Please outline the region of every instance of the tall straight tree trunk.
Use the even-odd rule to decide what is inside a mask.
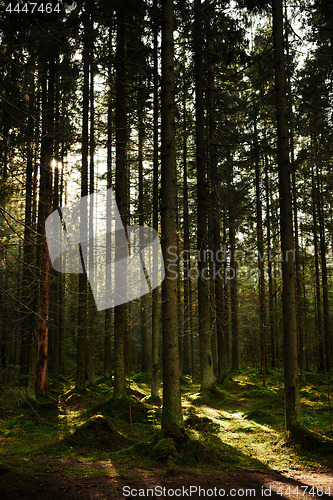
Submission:
[[[84,20],[84,36],[83,59],[83,93],[82,138],[82,160],[81,183],[81,197],[88,196],[88,162],[89,140],[89,42],[88,38],[89,30],[89,14],[87,10],[87,3],[85,3]],[[83,272],[79,274],[79,288],[78,327],[77,356],[76,389],[79,392],[84,391],[86,383],[87,359],[87,276],[85,268]],[[87,222],[88,218],[87,205],[81,210],[80,225],[80,238],[83,242],[87,241]],[[82,266],[84,269],[84,263],[87,257],[82,254],[87,250],[82,246],[80,246]]]
[[[58,289],[59,293],[58,297],[59,307],[59,374],[64,373],[64,360],[63,355],[64,335],[65,315],[66,309],[65,304],[66,282],[66,277],[64,272],[58,274],[59,285]],[[59,206],[63,206],[64,192],[65,192],[64,185],[64,143],[62,143],[61,156],[61,174],[60,178],[59,201],[58,199]],[[61,266],[65,271],[65,264],[62,257],[60,257],[61,261]]]
[[[5,294],[7,277],[5,261],[5,248],[1,243],[0,248],[0,367],[6,367],[6,348],[7,326],[7,311],[6,298]],[[2,131],[3,152],[1,160],[0,175],[1,181],[6,182],[8,175],[8,140],[9,130],[7,112],[3,109],[3,133]],[[4,237],[5,219],[1,214],[0,221],[0,242]],[[5,200],[1,200],[0,205],[0,209],[5,209]]]
[[[159,134],[158,127],[159,104],[158,93],[158,26],[156,22],[154,22],[154,46],[153,50],[154,70],[153,113],[153,123],[154,127],[153,134],[153,188],[153,228],[158,232],[159,206],[159,196],[158,187],[159,183],[158,152],[159,148],[158,139]],[[159,347],[158,343],[159,337],[159,287],[155,287],[152,292],[152,375],[151,396],[155,397],[159,397],[158,382],[159,384]],[[154,6],[157,10],[157,0],[154,0]]]
[[[61,339],[60,320],[60,308],[61,300],[60,296],[61,278],[61,273],[55,271],[55,292],[56,290],[54,305],[54,353],[53,374],[54,380],[57,384],[59,380],[60,368]],[[61,183],[63,182],[62,171],[59,170],[60,162],[59,164],[60,156],[62,161],[64,156],[60,152],[59,138],[55,139],[54,152],[54,156],[56,161],[53,199],[54,209],[56,209],[60,206],[61,192],[62,188]],[[59,131],[60,115],[60,77],[57,73],[56,77],[55,100],[55,130]],[[57,64],[59,59],[57,55]],[[63,168],[62,163],[60,168]]]
[[[292,206],[290,183],[289,145],[288,130],[288,117],[286,91],[286,81],[283,38],[283,25],[282,0],[273,0],[273,32],[276,100],[278,164],[280,207],[280,224],[283,290],[282,296],[283,310],[283,348],[284,370],[286,430],[293,432],[301,423],[301,414],[298,371],[296,311],[294,259],[292,257],[294,253]]]
[[[54,382],[57,383],[59,379],[59,366],[60,360],[59,356],[60,352],[59,341],[59,295],[60,273],[52,268],[50,271],[50,303],[49,326],[50,348],[50,357],[52,360],[52,373]],[[58,161],[54,169],[53,182],[53,196],[52,211],[56,210],[59,206],[59,172]],[[58,160],[58,153],[55,146],[55,159]],[[55,130],[57,130],[57,114],[56,112],[55,126]]]
[[[213,362],[212,355],[210,324],[210,314],[209,285],[207,277],[208,270],[207,249],[208,232],[207,229],[207,175],[205,162],[204,147],[205,142],[204,119],[203,80],[202,28],[202,8],[201,0],[195,0],[194,5],[195,12],[194,29],[195,75],[195,88],[196,98],[195,102],[196,116],[196,153],[197,175],[197,240],[198,262],[198,299],[199,321],[199,342],[200,362],[201,390],[210,388],[214,382]]]
[[[183,262],[184,272],[184,327],[183,346],[182,369],[183,374],[190,374],[190,337],[191,335],[189,310],[190,312],[190,292],[189,294],[190,280],[189,271],[190,267],[189,246],[190,246],[189,227],[188,193],[187,170],[187,142],[186,97],[185,77],[183,81],[184,86],[183,107],[183,229],[183,251],[186,256]]]
[[[230,254],[230,292],[231,314],[231,370],[239,370],[240,366],[239,339],[238,314],[238,265],[237,261],[236,248],[235,225],[234,220],[230,219],[229,222],[229,232]],[[229,213],[229,220],[232,215]]]
[[[260,175],[259,152],[257,132],[256,119],[255,117],[254,128],[255,168],[256,203],[257,229],[257,240],[258,262],[258,273],[259,295],[259,317],[260,339],[261,369],[263,380],[263,385],[266,386],[266,371],[267,367],[266,350],[266,340],[267,318],[266,286],[265,281],[264,249],[262,219],[262,208],[260,188]]]
[[[138,156],[139,177],[138,182],[139,186],[139,201],[138,205],[139,215],[139,224],[141,227],[145,225],[144,208],[144,193],[143,180],[144,176],[143,169],[143,148],[144,132],[143,113],[144,99],[139,99],[138,120],[139,147]],[[141,339],[141,372],[148,372],[148,331],[147,324],[146,301],[146,296],[143,294],[140,298],[140,317]],[[140,240],[140,246],[145,244],[140,233],[141,242]]]
[[[183,422],[180,389],[178,338],[177,315],[177,282],[173,277],[168,265],[169,252],[171,247],[176,247],[176,185],[177,181],[175,155],[175,102],[173,31],[174,27],[173,16],[173,0],[164,0],[162,4],[162,52],[161,109],[161,150],[162,154],[161,175],[161,211],[162,249],[165,266],[165,278],[162,284],[162,323],[163,365],[163,395],[162,428],[167,428],[172,425],[183,427]]]
[[[95,166],[94,162],[95,148],[95,125],[94,88],[94,49],[93,16],[91,12],[89,23],[89,51],[90,73],[90,90],[89,94],[90,104],[90,120],[89,143],[89,157],[90,161],[89,170],[89,195],[93,194],[95,190]],[[88,297],[88,304],[89,324],[88,328],[89,334],[89,385],[95,386],[95,340],[94,323],[96,311],[95,303],[91,288],[90,287]],[[92,238],[94,238],[96,215],[96,208],[91,202],[89,209],[89,239],[90,243],[89,256],[89,267],[92,268],[94,263],[94,246]],[[91,272],[90,279],[90,285],[93,286],[94,274]],[[94,200],[94,196],[90,199]]]
[[[267,266],[268,282],[268,309],[269,321],[270,343],[271,363],[271,367],[274,368],[276,367],[276,341],[275,334],[276,336],[274,321],[274,304],[273,299],[274,293],[274,285],[272,271],[272,260],[271,256],[272,252],[271,237],[271,211],[270,194],[269,190],[270,186],[269,181],[269,176],[268,159],[266,154],[265,156],[265,188],[266,210],[267,239],[267,244],[268,262]]]
[[[104,354],[104,377],[108,379],[112,378],[112,321],[113,309],[108,307],[105,311]],[[113,125],[112,100],[110,95],[108,104],[107,121],[108,125],[107,132],[107,189],[112,188],[112,139]],[[112,230],[110,217],[106,219],[106,262],[111,262],[112,255],[111,246],[111,230]],[[110,26],[109,31],[109,58],[108,69],[109,89],[111,89],[112,73],[111,59],[112,53],[112,29]],[[107,289],[111,290],[112,282],[111,272],[106,275],[106,285]],[[110,207],[107,207],[107,215],[110,211]]]
[[[317,204],[318,190],[317,192],[313,166],[311,166],[312,188],[312,206],[313,228],[314,245],[315,267],[315,300],[316,338],[318,362],[318,371],[325,371],[325,358],[322,325],[321,289],[320,284],[318,240]]]
[[[297,199],[297,194],[294,151],[294,128],[292,112],[292,95],[291,90],[289,54],[290,49],[289,42],[289,30],[287,14],[287,2],[284,3],[285,20],[286,18],[285,28],[286,65],[287,65],[286,79],[288,100],[287,99],[290,126],[289,127],[290,158],[291,164],[292,197],[294,230],[295,260],[296,298],[296,314],[298,337],[298,342],[299,364],[301,380],[305,382],[305,366],[306,348],[304,344],[304,325],[302,307],[302,289],[300,263],[298,218]]]
[[[213,251],[214,255],[213,262],[213,269],[215,296],[215,309],[216,325],[217,347],[218,360],[217,379],[218,383],[222,383],[224,379],[229,378],[228,338],[225,320],[224,282],[224,271],[221,260],[218,258],[221,253],[221,226],[220,222],[221,214],[221,210],[219,198],[219,185],[217,169],[217,153],[216,130],[215,104],[214,93],[214,76],[210,68],[210,64],[208,60],[208,86],[209,108],[209,133],[210,155],[211,185],[212,226]]]
[[[30,95],[29,96],[29,106],[30,112],[28,120],[31,139],[27,145],[27,157],[26,176],[25,215],[24,235],[23,252],[23,266],[22,287],[23,293],[22,298],[25,305],[25,309],[23,312],[22,323],[20,372],[20,374],[28,375],[29,365],[29,350],[33,332],[35,306],[33,298],[34,280],[34,275],[32,271],[35,257],[34,252],[34,235],[32,225],[33,170],[33,150],[34,128],[33,120],[34,108],[34,82],[34,78],[32,78]]]
[[[35,130],[35,142],[36,146],[34,151],[33,170],[32,195],[31,220],[31,228],[33,233],[37,234],[37,203],[38,181],[38,172],[39,158],[41,155],[41,149],[37,145],[41,143],[41,138],[43,134],[42,125],[42,117],[43,99],[45,109],[47,96],[46,91],[46,86],[42,86],[43,78],[43,71],[40,63],[38,71],[38,77],[41,82],[40,86],[41,88],[37,95],[36,108],[35,112],[37,117],[38,117]],[[31,335],[29,341],[29,358],[27,394],[29,398],[34,399],[36,398],[36,342],[37,322],[35,314],[38,309],[38,291],[39,281],[38,272],[34,275],[35,285],[33,292],[33,300],[34,304],[33,311],[30,312],[34,318],[32,324],[30,325],[31,331]],[[36,236],[36,268],[37,266],[37,249],[38,249]]]
[[[119,211],[125,230],[128,222],[128,191],[127,168],[126,156],[127,132],[126,93],[125,82],[126,78],[125,55],[126,38],[125,17],[123,11],[124,5],[118,9],[117,18],[116,66],[116,84],[115,88],[116,100],[116,200]],[[115,337],[114,354],[114,398],[125,396],[126,384],[125,374],[126,370],[126,343],[128,332],[128,318],[127,303],[118,305],[114,308],[115,326],[114,339]],[[123,242],[118,240],[117,235],[115,239],[116,251],[116,260],[125,256],[128,248],[123,248]]]
[[[325,363],[325,368],[328,372],[331,368],[331,345],[330,330],[329,309],[328,286],[327,272],[326,255],[326,247],[324,223],[324,213],[322,197],[322,186],[321,173],[319,176],[318,167],[317,165],[317,188],[318,192],[317,203],[317,209],[319,226],[321,267],[322,281],[323,308],[324,326]]]
[[[48,332],[49,296],[49,281],[50,261],[45,232],[45,222],[51,211],[52,189],[52,176],[51,165],[53,150],[54,120],[54,103],[55,61],[51,56],[48,67],[45,73],[43,82],[42,93],[44,90],[44,98],[42,99],[43,133],[41,148],[40,177],[40,185],[38,215],[38,228],[39,242],[37,265],[40,271],[39,312],[37,335],[36,378],[36,390],[46,395],[47,381],[47,366]]]

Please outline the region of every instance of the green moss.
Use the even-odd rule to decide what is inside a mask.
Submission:
[[[149,395],[151,396],[146,396],[142,399],[142,403],[149,404],[149,405],[161,407],[162,403],[162,401],[160,397],[158,396],[153,396]]]
[[[222,460],[222,455],[218,449],[207,445],[198,440],[188,439],[183,453],[182,460],[184,463],[189,465],[194,464],[209,464],[214,465],[219,464]]]
[[[174,440],[170,437],[171,438],[164,438],[160,439],[156,445],[152,449],[151,455],[154,460],[158,462],[165,463],[174,463],[179,456]]]
[[[258,408],[254,408],[254,409],[249,410],[246,415],[246,419],[253,420],[261,424],[268,425],[272,426],[278,424],[279,420],[273,412],[268,410]]]
[[[197,415],[193,414],[192,413],[185,421],[185,427],[188,427],[196,430],[200,432],[209,432],[213,433],[219,431],[220,427],[217,423],[215,423],[210,419],[206,417],[198,417]]]
[[[96,405],[91,409],[91,413],[101,413],[113,419],[128,422],[149,423],[148,412],[148,408],[142,403],[131,397],[124,396],[120,398],[109,397],[103,402]]]
[[[151,373],[149,372],[139,372],[141,373],[134,374],[131,378],[133,381],[141,383],[145,383],[150,384],[151,382]]]
[[[11,471],[11,469],[6,465],[0,462],[0,476],[5,475],[3,474],[10,473]]]
[[[111,451],[116,451],[120,449],[128,447],[132,444],[128,438],[119,432],[117,430],[108,420],[101,416],[96,416],[89,419],[87,422],[76,429],[72,436],[69,437],[64,441],[75,448],[84,449],[91,449]]]
[[[333,454],[333,440],[326,437],[303,426],[298,426],[291,432],[287,433],[286,438],[286,444],[296,445],[300,445],[302,449],[313,452],[317,452],[319,451],[324,454]]]

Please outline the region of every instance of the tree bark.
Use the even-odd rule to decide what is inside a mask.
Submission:
[[[195,15],[194,22],[195,89],[196,97],[195,103],[196,127],[196,152],[197,174],[197,240],[198,262],[198,301],[199,323],[199,341],[200,363],[201,390],[208,389],[214,384],[214,379],[210,325],[210,307],[209,294],[207,248],[208,235],[207,226],[207,175],[205,162],[204,147],[205,140],[204,121],[203,80],[202,28],[202,8],[201,0],[195,0],[194,5],[194,11]]]
[[[236,251],[235,222],[231,218],[233,214],[229,214],[229,232],[230,254],[230,292],[231,314],[231,370],[239,370],[240,366],[239,345],[239,336],[238,313],[238,268]]]
[[[117,31],[116,54],[116,84],[115,88],[116,96],[116,201],[125,231],[128,221],[128,189],[126,151],[127,139],[126,89],[125,84],[126,76],[125,57],[126,37],[125,16],[123,11],[123,7],[119,7],[117,15]],[[127,303],[118,305],[114,308],[115,326],[114,339],[115,337],[114,354],[114,397],[121,397],[125,395],[126,385],[126,380],[125,376],[126,368],[126,343],[128,332],[128,318]],[[116,234],[115,242],[116,248],[116,260],[126,257],[127,253],[127,248],[123,248],[123,242],[118,239]]]
[[[159,194],[158,190],[159,182],[159,176],[158,153],[159,147],[158,138],[159,134],[158,127],[159,106],[158,91],[158,26],[155,20],[154,25],[154,46],[153,50],[154,70],[154,80],[153,103],[154,112],[153,113],[153,179],[153,228],[158,232],[159,204]],[[155,287],[152,292],[152,377],[151,396],[155,397],[159,397],[159,391],[158,387],[159,379],[159,347],[158,343],[159,337],[159,287]],[[154,0],[154,7],[157,11],[157,0]]]
[[[183,346],[182,369],[183,374],[190,374],[190,336],[191,336],[189,312],[190,308],[189,296],[190,278],[189,274],[190,264],[189,248],[190,244],[189,227],[188,193],[187,170],[187,129],[186,96],[185,77],[183,81],[184,86],[183,107],[183,229],[183,251],[186,256],[183,261],[184,277],[184,327]]]
[[[81,258],[82,266],[85,271],[79,274],[78,336],[77,345],[77,361],[76,384],[76,390],[79,392],[85,391],[87,366],[87,278],[86,269],[84,269],[84,263],[87,259],[83,252],[86,252],[85,246],[80,246]],[[89,21],[89,14],[87,11],[87,4],[85,4],[84,19],[84,36],[83,59],[83,93],[82,138],[82,160],[81,183],[81,197],[88,196],[88,162],[89,140],[89,42],[88,37],[89,29],[88,25]],[[87,225],[88,215],[87,206],[81,209],[80,220],[80,238],[82,242],[86,242],[88,238],[87,231]]]
[[[54,66],[55,62],[51,55],[48,66],[45,72],[42,84],[42,123],[43,135],[41,147],[40,176],[39,206],[38,209],[38,236],[39,240],[37,266],[40,270],[39,313],[37,335],[36,378],[36,390],[42,394],[46,394],[47,382],[47,361],[48,339],[49,292],[49,281],[50,261],[45,232],[45,222],[51,211],[52,189],[52,176],[51,165],[53,150],[54,120],[54,92],[55,70]]]
[[[173,0],[164,0],[162,4],[162,69],[161,92],[161,120],[162,126],[161,133],[162,149],[161,182],[161,210],[162,250],[166,268],[165,273],[165,278],[162,284],[162,333],[163,355],[163,395],[162,428],[166,428],[172,425],[183,427],[183,422],[180,389],[178,338],[177,315],[177,282],[173,277],[168,267],[169,249],[176,246],[176,184],[175,141],[174,59],[173,34],[174,25],[173,18]]]
[[[286,430],[293,432],[301,423],[301,412],[298,373],[297,342],[296,307],[295,298],[295,273],[293,256],[294,252],[292,209],[290,182],[289,144],[288,131],[288,117],[286,91],[286,82],[283,39],[283,23],[282,0],[273,0],[273,30],[276,101],[278,163],[280,208],[280,226],[283,290],[282,294],[283,312],[283,343],[285,399]]]
[[[108,307],[105,311],[104,342],[104,377],[108,379],[112,378],[112,329],[113,309]],[[107,119],[107,189],[112,188],[112,155],[113,119],[112,100],[110,95],[109,97]],[[106,223],[106,262],[111,262],[112,255],[111,246],[112,241],[111,230],[112,230],[111,221],[108,217]],[[112,68],[111,64],[112,48],[112,29],[110,26],[109,31],[109,59],[108,68],[109,90],[111,93],[112,83]],[[112,282],[111,272],[106,275],[106,284],[107,290],[111,290]],[[107,206],[107,215],[110,211],[110,207]],[[107,202],[110,201],[108,197]]]
[[[266,384],[266,372],[267,368],[266,349],[267,314],[267,302],[265,277],[264,248],[263,236],[262,217],[262,207],[260,189],[260,174],[259,153],[257,131],[256,119],[255,117],[254,126],[255,173],[256,199],[257,232],[258,269],[259,299],[259,317],[260,339],[261,369],[264,387]]]
[[[212,227],[213,251],[214,255],[213,262],[214,290],[215,290],[215,310],[216,326],[217,348],[218,359],[217,370],[217,379],[218,383],[222,383],[224,379],[229,378],[228,339],[225,317],[224,284],[224,271],[221,260],[217,258],[221,252],[221,223],[220,225],[221,210],[219,196],[219,184],[217,168],[217,153],[216,130],[215,104],[214,93],[214,76],[210,68],[210,62],[208,59],[208,86],[209,108],[209,134],[210,156],[211,184]]]

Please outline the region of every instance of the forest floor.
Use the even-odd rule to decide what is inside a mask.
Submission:
[[[71,380],[64,380],[56,387],[50,385],[49,398],[36,402],[27,401],[23,387],[11,380],[3,381],[0,393],[0,499],[77,499],[192,498],[283,498],[294,499],[333,498],[333,456],[332,425],[333,415],[332,378],[309,373],[301,388],[302,407],[304,424],[314,433],[306,436],[297,443],[292,442],[284,432],[282,373],[275,371],[268,376],[264,388],[257,371],[248,370],[205,392],[199,392],[199,386],[186,377],[182,377],[182,398],[186,433],[175,429],[163,434],[160,429],[161,407],[158,401],[151,400],[148,374],[139,374],[131,378],[129,389],[130,397],[115,401],[112,397],[112,385],[101,379],[83,395],[75,394]]]

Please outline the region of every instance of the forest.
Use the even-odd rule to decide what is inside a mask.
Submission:
[[[0,498],[92,498],[178,497],[327,498],[333,496],[333,337],[332,333],[333,177],[330,157],[333,151],[333,5],[330,0],[72,0],[48,1],[0,0]]]

